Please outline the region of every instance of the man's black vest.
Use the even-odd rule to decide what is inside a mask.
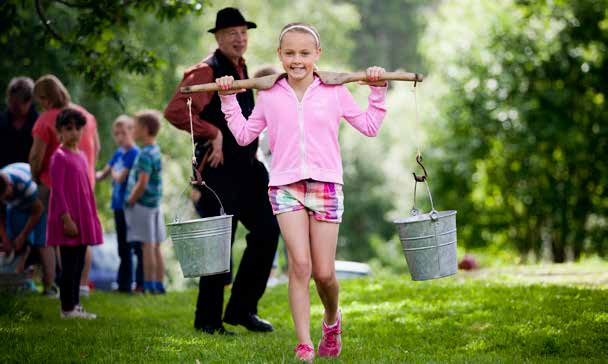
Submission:
[[[258,146],[258,141],[257,137],[250,145],[243,147],[238,145],[233,135],[229,129],[221,109],[221,103],[217,91],[213,96],[209,104],[200,112],[199,117],[204,120],[208,121],[219,129],[223,135],[223,142],[224,164],[227,168],[249,165],[255,160]],[[228,59],[217,49],[214,54],[204,62],[213,69],[214,79],[228,75],[233,76],[235,80],[241,79],[232,62]],[[237,94],[237,99],[242,111],[244,117],[248,118],[254,107],[254,99],[252,90],[249,89],[244,92]],[[244,77],[248,78],[246,66],[244,66]]]
[[[0,113],[0,168],[12,163],[23,162],[28,163],[29,152],[33,142],[31,132],[38,117],[38,113],[32,105],[28,113],[26,122],[22,129],[18,130],[14,129],[11,113],[7,110]]]

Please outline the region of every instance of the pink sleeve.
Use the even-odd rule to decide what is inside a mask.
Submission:
[[[52,209],[51,213],[58,218],[66,212],[68,211],[68,208],[64,193],[65,175],[66,164],[64,158],[56,152],[51,158],[50,165],[51,185],[52,197],[53,195],[52,204]]]
[[[243,115],[237,100],[236,94],[228,95],[220,95],[222,105],[221,108],[227,122],[227,124],[239,145],[244,146],[249,145],[266,127],[266,121],[263,109],[264,97],[262,92],[259,92],[256,104],[251,114],[247,120]]]
[[[363,134],[371,137],[377,135],[386,112],[385,102],[387,90],[387,87],[376,87],[370,86],[371,92],[368,98],[369,105],[366,111],[361,110],[355,101],[352,95],[345,86],[337,86],[338,102],[342,110],[342,115],[352,126]]]

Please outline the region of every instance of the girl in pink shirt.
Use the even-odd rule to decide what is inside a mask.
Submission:
[[[339,289],[335,271],[335,257],[339,226],[343,212],[342,167],[338,138],[340,119],[344,119],[366,136],[376,136],[385,114],[386,81],[378,81],[385,70],[379,67],[367,68],[367,84],[371,86],[368,110],[361,111],[349,91],[342,85],[324,85],[314,73],[314,65],[321,53],[319,33],[311,26],[300,22],[284,26],[279,39],[278,56],[287,74],[271,88],[259,92],[255,108],[247,120],[243,117],[234,91],[230,91],[233,79],[230,75],[215,80],[221,89],[222,108],[231,131],[240,145],[248,145],[264,130],[268,129],[269,145],[273,156],[270,173],[269,198],[288,250],[289,279],[289,300],[298,341],[295,351],[297,359],[311,362],[316,353],[310,335],[310,311],[309,280],[312,275],[325,310],[322,325],[322,338],[318,346],[318,356],[338,357],[341,350],[341,313],[338,307]]]
[[[95,187],[95,166],[100,147],[96,118],[81,106],[72,103],[70,94],[61,81],[55,75],[47,74],[37,80],[34,87],[34,97],[36,101],[44,110],[37,120],[32,131],[33,141],[29,159],[33,179],[38,182],[39,190],[39,196],[45,206],[45,211],[48,206],[49,189],[51,185],[50,162],[51,157],[60,144],[59,136],[55,128],[56,117],[64,108],[69,107],[77,110],[85,116],[86,121],[78,147],[82,150],[88,163],[88,176],[93,188]],[[91,252],[87,250],[86,258],[80,286],[81,292],[87,296],[89,291],[88,282],[88,272],[90,268],[92,257]],[[55,254],[51,248],[44,252],[46,265],[51,266],[50,273],[54,280]]]
[[[79,300],[80,292],[79,285],[84,265],[87,246],[102,244],[103,240],[101,226],[98,216],[93,192],[88,175],[88,165],[83,152],[79,150],[78,146],[86,121],[85,117],[82,113],[75,109],[66,108],[57,115],[56,127],[62,143],[52,156],[50,162],[51,186],[47,227],[47,244],[51,246],[59,246],[62,268],[62,276],[60,284],[61,318],[76,318],[95,319],[95,315],[84,311]]]

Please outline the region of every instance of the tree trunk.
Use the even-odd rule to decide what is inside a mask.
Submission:
[[[584,237],[580,234],[576,234],[576,235],[573,247],[573,257],[574,261],[579,261],[583,248]]]
[[[561,237],[557,237],[554,233],[554,237],[551,243],[552,244],[552,248],[553,262],[556,263],[564,263],[566,260],[566,250],[562,240]]]

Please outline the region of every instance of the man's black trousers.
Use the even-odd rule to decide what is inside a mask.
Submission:
[[[234,215],[233,222],[232,242],[233,244],[238,221],[249,231],[246,237],[246,246],[232,286],[232,290],[224,318],[229,321],[238,320],[250,313],[257,313],[257,305],[265,290],[279,238],[279,228],[268,198],[268,172],[262,163],[256,160],[239,168],[222,166],[211,168],[208,164],[203,171],[203,181],[218,194],[227,215]],[[194,326],[199,329],[205,326],[218,327],[222,325],[222,316],[224,288],[231,280],[232,272],[202,277],[200,279]],[[200,217],[218,216],[220,210],[220,206],[213,194],[203,186],[201,190],[201,197],[195,205]]]

